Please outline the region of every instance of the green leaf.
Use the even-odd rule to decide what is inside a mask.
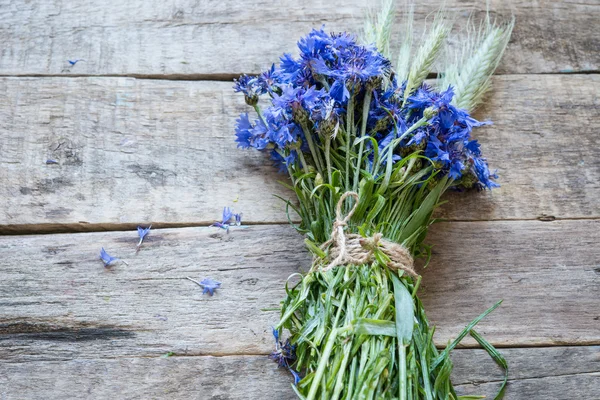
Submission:
[[[399,341],[404,344],[409,344],[412,339],[414,324],[414,306],[413,299],[411,294],[395,273],[391,274],[394,290],[395,306],[396,316],[396,321],[395,321],[397,333],[396,335]]]
[[[385,320],[379,320],[363,318],[358,318],[360,319],[353,320],[351,324],[354,334],[359,335],[366,335],[389,336],[396,337],[396,327],[393,321]]]
[[[305,238],[305,244],[310,252],[318,257],[323,259],[326,257],[326,253],[312,241],[307,238]]]
[[[425,198],[419,207],[411,216],[409,220],[403,229],[398,242],[403,242],[404,240],[423,227],[428,225],[429,219],[438,202],[441,195],[447,187],[448,179],[444,176]]]
[[[385,197],[384,197],[380,195],[376,195],[376,199],[375,203],[372,207],[366,218],[366,223],[371,223],[373,220],[385,206],[386,201]]]

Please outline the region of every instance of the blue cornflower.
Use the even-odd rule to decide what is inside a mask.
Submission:
[[[317,81],[314,76],[316,63],[321,62],[335,62],[338,49],[335,47],[342,48],[347,46],[349,41],[353,41],[347,36],[333,37],[322,29],[314,29],[307,35],[298,41],[298,47],[300,51],[300,58],[296,60],[289,54],[284,54],[281,58],[280,69],[283,80],[298,86],[313,86]]]
[[[338,103],[330,96],[328,94],[324,94],[312,103],[310,118],[315,122],[328,121],[333,121],[338,122],[340,116],[342,112],[342,110]]]
[[[347,87],[343,79],[337,79],[331,87],[329,93],[332,98],[341,103],[345,103],[350,97],[350,92]]]
[[[296,123],[301,124],[306,124],[312,110],[326,94],[325,89],[317,90],[315,86],[306,87],[296,87],[290,84],[281,85],[281,94],[273,96],[272,102],[274,106],[266,111],[272,115],[266,115],[269,123],[276,126],[288,126],[288,129],[293,130]],[[293,143],[298,138],[293,137]]]
[[[105,267],[109,267],[112,262],[114,261],[118,261],[119,259],[115,257],[110,256],[105,250],[103,247],[101,249],[99,258],[103,261]]]
[[[285,52],[281,58],[280,56],[280,69],[285,81],[291,83],[296,83],[302,70],[302,64],[296,60],[294,58],[291,54]],[[304,80],[305,77],[301,76],[301,80]]]
[[[272,64],[270,69],[262,73],[258,77],[258,83],[264,92],[272,94],[277,90],[278,86],[282,81],[280,71],[275,68],[275,64]]]
[[[427,84],[423,84],[420,88],[417,89],[415,93],[408,98],[408,107],[411,109],[418,109],[423,110],[426,108],[433,106],[438,109],[449,105],[454,95],[453,87],[449,87],[446,91],[438,93],[432,90]]]
[[[356,86],[365,83],[373,78],[382,78],[390,68],[390,62],[382,55],[372,48],[368,48],[363,46],[349,46],[340,52],[339,56],[335,63],[328,64],[322,59],[315,60],[314,64],[314,68],[317,73],[328,77],[334,80],[330,90],[330,95],[335,99],[341,103],[347,101],[350,95],[350,90],[354,91]]]
[[[236,142],[238,143],[238,147],[244,148],[248,148],[252,146],[253,133],[252,132],[253,127],[249,120],[248,113],[242,113],[237,121],[236,128]]]
[[[286,368],[293,375],[294,379],[294,385],[297,385],[301,379],[298,373],[291,368],[291,365],[295,362],[296,358],[295,351],[297,346],[289,344],[289,339],[284,343],[279,340],[279,331],[274,328],[272,330],[275,341],[275,351],[270,354],[269,358],[277,363],[280,368]]]
[[[484,158],[476,157],[473,160],[473,171],[478,180],[482,188],[492,189],[501,186],[491,179],[497,179],[497,173],[490,173],[487,162]]]
[[[271,159],[273,162],[273,166],[278,167],[278,172],[283,173],[287,172],[288,166],[293,164],[296,160],[298,156],[297,151],[291,150],[287,156],[282,156],[277,150],[272,150],[270,154],[271,154]]]
[[[215,290],[219,289],[221,285],[221,283],[210,278],[206,278],[199,282],[189,277],[185,277],[189,280],[195,283],[203,288],[203,294],[207,293],[211,296],[213,296]]]
[[[140,226],[137,227],[137,231],[140,238],[139,243],[138,241],[137,247],[140,247],[143,241],[150,231],[152,225],[151,225],[146,228],[145,229]]]
[[[304,101],[302,100],[293,100],[295,95],[288,93],[284,96],[274,95],[278,100],[278,105],[267,108],[263,111],[263,118],[257,119],[253,126],[250,122],[247,114],[241,114],[236,126],[236,139],[238,146],[244,148],[253,147],[259,150],[273,149],[275,148],[283,150],[296,147],[298,140],[302,135],[302,130],[292,119],[292,104],[296,104],[295,101]],[[298,104],[296,108],[302,108]]]
[[[308,60],[319,56],[329,61],[333,61],[334,57],[332,49],[333,41],[331,36],[322,27],[318,30],[314,29],[307,35],[299,40],[297,44],[302,58]]]
[[[256,105],[258,101],[259,96],[266,93],[266,89],[263,84],[258,77],[254,76],[243,75],[238,79],[233,81],[235,82],[233,87],[235,92],[240,92],[244,93],[246,103],[250,105]]]

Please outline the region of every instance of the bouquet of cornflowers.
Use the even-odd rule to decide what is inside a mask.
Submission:
[[[313,255],[313,266],[293,284],[288,280],[279,323],[273,328],[277,350],[271,356],[295,376],[293,389],[302,399],[458,399],[449,378],[453,367],[448,354],[468,333],[482,345],[500,366],[506,368],[506,361],[473,327],[500,303],[495,304],[465,328],[444,350],[438,350],[433,342],[434,328],[430,326],[417,293],[421,278],[414,268],[414,258],[430,259],[430,249],[423,242],[443,193],[450,189],[492,189],[497,185],[477,142],[471,137],[472,129],[487,124],[474,119],[469,114],[480,102],[509,39],[513,23],[499,27],[486,20],[446,64],[445,72],[433,87],[424,82],[452,27],[438,17],[416,53],[411,55],[412,41],[410,31],[405,34],[396,66],[389,59],[393,6],[388,0],[379,15],[368,19],[362,45],[354,35],[314,30],[298,42],[299,57],[283,54],[280,64],[257,76],[242,76],[235,82],[235,90],[244,94],[246,103],[254,108],[257,118],[242,114],[237,122],[236,139],[240,148],[254,148],[268,153],[278,169],[289,174],[291,183],[286,185],[297,195],[297,202],[285,200],[291,224],[305,236],[306,246]],[[299,225],[292,222],[291,209],[302,219]],[[286,328],[290,336],[285,342],[279,338]],[[413,14],[407,13],[410,30]]]

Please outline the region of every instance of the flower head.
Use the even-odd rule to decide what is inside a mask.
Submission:
[[[244,148],[248,148],[253,146],[253,136],[252,132],[253,126],[250,121],[247,113],[242,113],[237,121],[236,128],[236,142],[238,143],[238,147]]]
[[[105,266],[105,267],[109,267],[112,262],[114,261],[118,261],[119,259],[115,257],[110,256],[105,250],[106,249],[102,248],[101,249],[99,257],[103,262]]]
[[[266,89],[263,81],[261,81],[258,77],[254,76],[243,75],[238,79],[234,81],[234,88],[233,86],[235,92],[241,92],[244,94],[246,103],[250,105],[256,105],[258,101],[260,95],[266,93]]]
[[[277,363],[280,368],[284,368],[288,369],[294,378],[294,385],[298,385],[297,384],[301,379],[298,373],[291,368],[291,365],[295,362],[296,358],[295,349],[296,351],[296,346],[290,344],[289,339],[286,340],[285,343],[279,340],[279,331],[274,328],[273,327],[272,331],[275,341],[275,351],[270,354],[269,358]]]

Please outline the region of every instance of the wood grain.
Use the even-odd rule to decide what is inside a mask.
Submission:
[[[295,396],[290,388],[291,380],[290,375],[263,356],[226,356],[222,357],[204,356],[198,357],[172,356],[168,358],[145,358],[79,359],[60,361],[7,363],[0,361],[0,396],[3,400],[44,398],[49,400],[54,399],[156,398],[185,399],[255,399],[264,398],[266,392],[270,398],[293,400]],[[509,363],[509,384],[505,399],[555,400],[572,399],[575,392],[578,398],[593,398],[598,389],[598,374],[600,370],[600,348],[596,346],[585,347],[570,347],[511,349],[501,350]],[[485,394],[491,397],[497,389],[502,373],[482,350],[462,349],[453,351],[452,358],[454,363],[453,380],[460,393]]]
[[[267,0],[237,1],[232,0],[218,1],[124,1],[111,0],[99,3],[90,1],[66,2],[55,0],[42,3],[4,0],[0,9],[0,37],[4,46],[0,56],[0,75],[123,75],[194,79],[260,71],[276,61],[283,52],[293,52],[297,40],[311,29],[325,24],[332,31],[348,30],[360,32],[368,3],[360,0],[328,1],[309,0],[301,3],[291,0],[279,1],[276,6]],[[506,20],[515,15],[517,23],[512,39],[500,68],[501,73],[538,73],[596,71],[600,69],[600,55],[595,28],[600,12],[597,1],[537,1],[515,0],[509,3],[499,0],[489,2],[495,17]],[[474,11],[481,20],[486,2],[453,0],[447,2],[448,18],[455,19],[457,30],[465,26],[469,11]],[[430,0],[416,2],[415,38],[421,37],[425,20],[431,22],[440,2]],[[85,59],[71,67],[67,60]],[[401,10],[398,5],[398,23]],[[398,25],[396,34],[403,28]]]
[[[233,139],[234,119],[247,108],[240,97],[232,93],[230,83],[139,80],[128,78],[2,78],[0,82],[0,196],[6,201],[0,212],[0,230],[7,232],[36,232],[60,229],[120,229],[140,223],[171,224],[209,224],[219,219],[223,205],[228,205],[243,213],[246,222],[286,222],[283,205],[272,193],[288,198],[290,194],[276,182],[285,176],[276,173],[261,153],[237,149]],[[495,93],[477,114],[482,119],[491,119],[496,124],[476,131],[491,165],[499,169],[501,188],[490,192],[451,193],[441,215],[451,220],[595,218],[600,216],[600,143],[599,78],[595,75],[500,76],[494,79]],[[47,159],[56,160],[58,164],[46,164]]]
[[[303,249],[302,238],[289,226],[264,225],[236,229],[227,234],[217,228],[189,228],[154,230],[139,253],[135,256],[136,233],[131,231],[0,237],[0,270],[3,278],[0,282],[0,359],[12,361],[45,361],[84,358],[159,356],[168,352],[184,355],[266,354],[273,348],[270,327],[276,323],[285,280],[292,274],[309,268],[310,257]],[[511,221],[443,223],[435,226],[428,241],[436,245],[433,259],[424,276],[421,295],[430,319],[438,326],[436,344],[443,346],[469,322],[497,300],[503,298],[504,304],[481,323],[478,329],[492,343],[502,346],[577,344],[600,344],[599,316],[596,305],[600,282],[599,221]],[[224,283],[215,296],[202,295],[202,289],[186,278],[210,277]],[[125,260],[108,269],[96,258],[102,245],[110,254]]]

